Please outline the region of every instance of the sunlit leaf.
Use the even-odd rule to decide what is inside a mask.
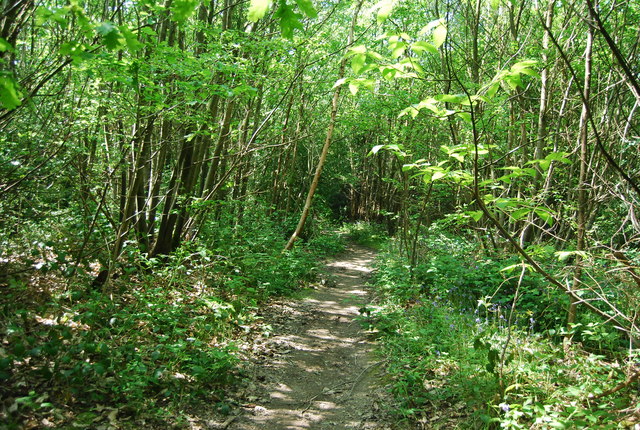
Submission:
[[[437,48],[433,45],[427,42],[421,41],[416,41],[418,42],[414,42],[411,46],[411,50],[419,54],[426,52],[428,52],[434,54],[438,54],[438,52]]]
[[[486,93],[488,98],[493,98],[497,92],[500,86],[499,87],[499,82],[493,82],[488,88]]]
[[[435,171],[433,172],[431,180],[434,181],[443,178],[446,176],[446,172],[442,171]]]
[[[538,73],[533,67],[537,66],[537,61],[533,60],[525,60],[516,63],[510,67],[510,71],[513,73],[519,73],[524,74],[535,77],[539,77]]]
[[[394,79],[396,75],[398,72],[398,70],[392,67],[384,66],[380,68],[380,70],[382,75],[385,79],[390,80]]]
[[[469,216],[473,219],[473,220],[477,222],[483,217],[484,213],[480,210],[476,211],[468,211],[464,213]]]
[[[252,22],[256,22],[264,17],[267,12],[271,6],[272,0],[251,0],[248,11],[247,15],[247,19]]]
[[[351,63],[351,67],[354,73],[357,74],[362,70],[365,65],[366,58],[366,54],[357,54],[352,57]]]
[[[359,54],[365,54],[367,53],[367,49],[365,45],[357,45],[350,48],[349,49],[349,53],[346,55],[349,56]]]
[[[396,43],[392,45],[391,50],[392,48],[392,58],[398,58],[403,55],[405,51],[407,46],[406,43],[402,42],[396,42]]]
[[[374,155],[378,153],[385,145],[377,145],[373,147],[368,154],[369,155]]]
[[[583,258],[587,258],[587,253],[583,251],[558,251],[553,254],[557,257],[559,261],[563,262],[573,256],[579,256]]]
[[[429,22],[425,27],[424,27],[420,30],[419,34],[421,35],[425,35],[426,34],[430,31],[437,26],[441,24],[441,20],[440,19]]]
[[[199,0],[173,0],[171,7],[173,21],[174,20],[178,22],[183,22],[191,16],[197,7],[200,2]]]
[[[457,103],[461,103],[467,100],[468,99],[466,95],[464,94],[458,94],[454,95],[450,94],[444,94],[440,95],[436,95],[434,98],[438,101],[445,102]]]
[[[445,42],[447,34],[447,30],[444,24],[441,23],[441,24],[437,26],[434,30],[433,35],[433,43],[436,48],[439,48]]]
[[[347,80],[347,78],[341,78],[336,81],[333,86],[334,89],[344,84]]]
[[[553,214],[548,210],[541,208],[536,208],[535,211],[536,215],[537,215],[546,223],[550,226],[553,226],[554,222]]]
[[[383,0],[374,6],[374,10],[377,9],[378,11],[377,16],[377,20],[378,24],[382,24],[388,17],[392,11],[395,5],[396,0]]]

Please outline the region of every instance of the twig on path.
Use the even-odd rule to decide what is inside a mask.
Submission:
[[[220,424],[213,422],[208,423],[208,428],[212,429],[221,430],[226,430],[233,421],[238,418],[239,415],[233,415],[226,420],[222,423]]]
[[[302,415],[310,409],[314,401],[321,396],[326,394],[330,394],[330,392],[341,386],[349,384],[351,382],[347,381],[338,384],[332,387],[327,391],[324,390],[320,393],[314,396],[307,401],[307,406],[302,410],[300,414]],[[347,395],[347,396],[351,396],[356,386],[366,372],[372,368],[388,361],[389,360],[381,360],[370,365],[363,369],[353,382],[352,386]]]
[[[351,396],[356,386],[362,377],[367,371],[376,366],[384,363],[388,361],[389,360],[382,360],[377,362],[376,362],[368,366],[364,369],[362,371],[358,376],[354,382],[347,396]]]
[[[307,406],[301,411],[301,415],[303,414],[310,409],[314,401],[319,397],[323,395],[328,394],[336,389],[341,386],[346,385],[350,382],[347,381],[346,382],[342,382],[330,388],[328,389],[330,390],[325,391],[325,389],[320,393],[314,396],[307,401]]]

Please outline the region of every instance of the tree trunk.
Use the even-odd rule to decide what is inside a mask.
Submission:
[[[591,80],[591,65],[593,41],[593,29],[589,25],[587,35],[585,55],[584,88],[583,87],[584,100],[579,124],[580,168],[578,184],[577,209],[577,235],[575,263],[575,267],[572,285],[569,294],[569,298],[570,302],[567,317],[567,331],[570,332],[571,326],[575,323],[578,303],[575,293],[580,288],[583,267],[582,256],[579,254],[586,249],[585,237],[586,233],[588,202],[587,190],[588,150],[587,142],[588,138],[588,129],[589,103]],[[571,335],[567,335],[564,342],[566,350],[571,339]]]
[[[339,98],[342,86],[340,85],[334,91],[332,102],[332,106],[329,123],[325,140],[307,196],[303,210],[296,228],[285,247],[285,251],[290,250],[301,233],[304,227],[309,214],[316,189],[319,182],[329,149],[331,145],[336,121]],[[346,49],[353,43],[354,31],[363,0],[359,0],[354,13],[350,30]],[[346,67],[347,60],[344,56],[340,63],[338,75],[338,79],[342,79],[344,75]]]

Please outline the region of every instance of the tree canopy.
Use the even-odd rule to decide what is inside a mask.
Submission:
[[[454,295],[449,298],[466,309],[501,297],[514,319],[519,304],[556,337],[561,335],[565,354],[577,339],[588,345],[593,327],[606,327],[616,341],[598,350],[606,355],[624,351],[628,372],[616,380],[626,388],[638,379],[637,361],[640,300],[639,244],[640,234],[640,81],[639,77],[640,5],[633,1],[385,0],[249,0],[81,1],[71,0],[7,0],[0,7],[0,284],[10,293],[4,303],[0,379],[14,382],[28,350],[47,337],[53,362],[60,359],[62,340],[72,336],[69,325],[56,324],[57,334],[27,341],[34,310],[9,318],[12,309],[45,306],[39,295],[85,304],[87,290],[108,301],[111,314],[135,291],[150,300],[151,289],[126,285],[154,285],[160,275],[172,290],[177,267],[192,276],[194,267],[206,267],[206,282],[214,291],[199,306],[218,312],[219,318],[197,320],[223,334],[222,320],[237,318],[272,295],[290,291],[313,276],[313,260],[336,245],[328,232],[343,222],[373,222],[393,238],[390,247],[397,259],[385,268],[416,288],[406,300],[445,295],[433,281],[449,264],[438,246],[457,256],[457,244],[438,241],[453,235],[475,245],[473,258],[491,261],[492,273],[504,282],[461,280],[467,299]],[[504,370],[508,354],[479,339],[492,368],[502,401],[509,390]],[[108,311],[83,310],[78,323],[107,327]],[[196,360],[215,360],[231,368],[233,358],[174,358],[204,381]],[[110,366],[79,348],[72,360],[89,360],[98,376]],[[93,354],[100,355],[103,343],[95,341]],[[145,390],[128,393],[142,401]],[[187,309],[175,321],[188,320]]]

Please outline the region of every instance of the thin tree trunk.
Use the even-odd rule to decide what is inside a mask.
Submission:
[[[316,168],[315,173],[308,192],[302,213],[296,228],[285,247],[285,251],[290,250],[301,233],[304,227],[310,211],[314,196],[326,159],[329,149],[331,145],[336,121],[339,98],[342,86],[341,85],[335,88],[333,96],[331,113],[325,141]],[[355,27],[362,4],[364,0],[360,0],[355,9],[351,26],[348,37],[347,48],[353,43]],[[347,59],[343,57],[340,63],[338,75],[338,79],[342,79],[344,75],[346,67]]]
[[[577,229],[576,233],[577,237],[574,276],[569,296],[570,302],[567,317],[567,331],[571,332],[571,327],[575,322],[576,318],[578,301],[575,292],[579,288],[581,281],[583,260],[580,253],[586,249],[585,242],[588,204],[586,186],[588,163],[588,123],[589,107],[588,103],[590,95],[591,77],[591,65],[593,41],[593,29],[589,25],[587,35],[585,55],[584,88],[583,87],[584,101],[580,119],[579,134],[580,156],[580,169],[578,185],[577,208]],[[565,336],[565,351],[571,339],[571,335]]]

